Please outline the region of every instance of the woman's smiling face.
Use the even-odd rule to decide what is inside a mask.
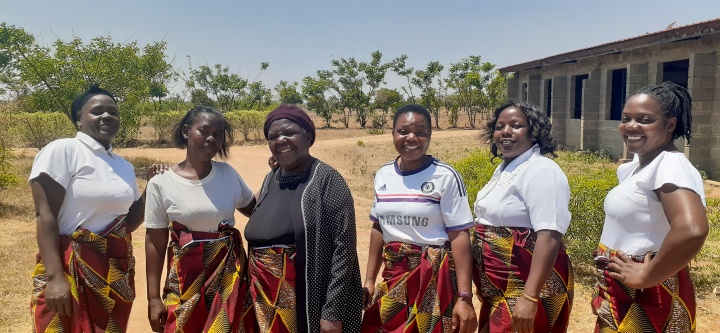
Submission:
[[[501,111],[498,115],[493,134],[493,141],[506,162],[510,162],[523,153],[532,147],[534,143],[534,139],[530,137],[531,133],[531,129],[526,116],[519,107],[510,106]]]
[[[622,138],[626,145],[629,152],[637,155],[643,157],[659,153],[672,139],[673,133],[676,123],[676,117],[667,118],[661,109],[660,104],[655,101],[651,96],[643,94],[639,94],[631,97],[627,102],[623,110],[619,126],[619,131]]]
[[[427,153],[431,139],[432,130],[428,124],[429,120],[422,114],[414,112],[406,112],[398,117],[393,129],[393,142],[396,150],[400,156],[403,171],[413,170],[421,166]]]

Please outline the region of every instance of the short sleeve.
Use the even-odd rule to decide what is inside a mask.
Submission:
[[[464,183],[460,175],[452,169],[453,175],[449,177],[442,195],[440,202],[440,207],[445,226],[447,231],[454,231],[467,229],[473,226],[474,222],[468,201],[467,191]]]
[[[138,187],[137,183],[137,179],[134,177],[135,173],[135,170],[133,165],[128,162],[130,166],[130,170],[132,171],[132,175],[133,175],[131,183],[129,185],[132,187],[134,196],[134,201],[136,201],[140,199],[141,198],[141,194]]]
[[[665,152],[644,168],[637,182],[637,186],[642,189],[649,192],[660,188],[666,184],[672,184],[680,188],[690,190],[701,196],[703,204],[705,205],[705,199],[702,178],[697,170],[682,153]]]
[[[543,164],[530,166],[524,175],[522,182],[523,186],[518,189],[528,211],[529,215],[530,221],[535,231],[544,230],[554,230],[564,234],[567,230],[570,224],[571,216],[568,208],[570,196],[570,191],[567,178],[560,168],[554,161],[547,159]]]
[[[378,200],[376,188],[378,183],[378,180],[380,172],[378,171],[375,176],[374,180],[373,201],[370,212],[369,219],[374,223],[379,223],[379,219],[377,218],[377,214],[376,207]]]
[[[237,178],[239,189],[239,195],[236,199],[236,209],[244,208],[251,203],[254,197],[254,193],[252,190],[232,166],[228,165],[227,166]]]
[[[149,181],[146,188],[145,211],[145,217],[144,226],[149,229],[158,229],[167,228],[169,225],[169,221],[166,210],[162,203],[160,185],[153,181],[161,175],[158,175]]]
[[[52,142],[42,149],[36,156],[34,160],[30,175],[28,179],[29,182],[41,175],[40,174],[45,173],[67,190],[71,179],[72,178],[70,160],[68,157],[69,149],[62,141],[59,140]]]

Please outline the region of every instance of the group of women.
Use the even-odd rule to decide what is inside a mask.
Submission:
[[[568,208],[570,192],[566,175],[552,159],[557,148],[549,118],[537,107],[523,102],[506,102],[496,109],[485,130],[493,160],[501,159],[490,180],[478,193],[472,216],[463,179],[453,168],[428,154],[432,135],[431,116],[423,106],[411,104],[398,108],[393,119],[392,141],[399,156],[376,171],[367,268],[361,285],[356,246],[355,210],[351,193],[341,174],[309,153],[315,139],[314,124],[305,112],[294,106],[282,105],[268,114],[263,130],[272,156],[270,171],[255,194],[231,166],[214,158],[227,156],[234,136],[231,125],[220,112],[206,106],[191,109],[173,131],[173,143],[186,150],[185,160],[171,166],[153,166],[147,173],[148,184],[142,196],[138,191],[132,166],[113,152],[110,143],[120,127],[117,105],[110,92],[94,87],[74,99],[71,113],[80,130],[75,138],[55,141],[38,153],[29,179],[36,205],[39,255],[33,278],[34,332],[126,332],[130,308],[135,295],[131,232],[144,220],[146,235],[148,318],[154,332],[563,332],[567,331],[574,294],[573,269],[561,241],[572,220]],[[597,315],[596,332],[693,332],[695,327],[695,299],[687,265],[700,249],[708,232],[701,175],[674,145],[675,138],[691,139],[690,97],[686,89],[669,82],[641,89],[627,100],[618,129],[634,160],[618,167],[619,184],[605,199],[606,218],[596,257],[598,283],[591,310]],[[235,209],[250,218],[244,232],[249,248],[246,253],[234,220]],[[473,306],[473,283],[481,305],[479,316]],[[161,277],[165,260],[167,272],[161,294]]]

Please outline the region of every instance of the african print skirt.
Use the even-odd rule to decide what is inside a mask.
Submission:
[[[592,300],[592,308],[597,317],[595,332],[645,332],[649,333],[660,332],[695,332],[695,327],[696,304],[693,286],[687,266],[661,284],[646,289],[633,289],[610,277],[606,267],[609,262],[609,258],[616,255],[616,250],[608,248],[601,244],[596,252],[597,288]],[[644,256],[631,256],[636,262],[644,262]]]
[[[225,223],[220,224],[217,232],[206,232],[190,231],[182,224],[172,221],[169,227],[171,239],[168,248],[168,273],[163,298],[169,314],[164,327],[164,332],[251,332],[255,320],[247,287],[247,278],[246,271],[247,259],[239,231]]]
[[[61,235],[59,241],[65,275],[69,283],[72,296],[72,316],[62,316],[48,309],[45,300],[45,288],[47,284],[47,277],[44,264],[39,253],[37,257],[37,263],[33,272],[33,290],[31,304],[34,323],[33,332],[70,332],[75,333],[84,332],[88,333],[99,332],[126,332],[132,303],[135,297],[134,282],[134,258],[132,252],[131,234],[126,227],[123,215],[113,221],[104,231],[96,233],[83,229],[78,229],[70,235]]]
[[[479,320],[479,332],[509,332],[511,328],[512,311],[518,299],[522,295],[525,284],[529,276],[533,253],[538,234],[529,228],[496,227],[477,224],[471,231],[471,238],[474,263],[473,279],[482,303]],[[552,270],[540,293],[538,308],[534,323],[534,332],[565,332],[568,326],[574,293],[574,287],[572,266],[563,246],[561,246]]]
[[[383,256],[385,265],[382,275],[384,281],[377,285],[372,305],[365,311],[362,323],[362,332],[452,332],[452,313],[456,298],[457,283],[450,250],[443,247],[421,246],[398,242],[392,242],[385,245]]]
[[[260,332],[285,332],[292,333],[297,332],[297,323],[295,283],[296,278],[295,261],[295,247],[277,247],[253,248],[250,252],[250,264],[249,268],[250,288],[255,314]]]

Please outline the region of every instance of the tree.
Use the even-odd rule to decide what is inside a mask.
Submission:
[[[449,75],[446,81],[449,87],[455,90],[459,98],[460,106],[466,112],[471,127],[475,129],[477,116],[486,106],[482,100],[485,88],[493,75],[495,66],[494,64],[482,61],[480,56],[470,56],[455,63],[450,64]]]
[[[144,46],[144,56],[141,60],[142,71],[149,83],[148,94],[153,105],[155,113],[163,111],[162,104],[163,98],[167,97],[169,92],[168,87],[169,82],[175,81],[177,74],[171,63],[166,61],[165,51],[167,44],[165,41],[158,43]]]
[[[337,113],[335,106],[331,104],[328,98],[326,98],[325,94],[329,88],[329,82],[321,77],[315,78],[307,76],[303,79],[302,92],[303,96],[307,102],[307,108],[313,111],[325,121],[325,127],[329,128],[331,123],[333,114]]]
[[[401,94],[396,89],[380,88],[376,93],[372,108],[382,110],[380,117],[373,117],[373,127],[378,128],[384,127],[387,122],[387,118],[390,110],[397,110],[404,102]]]
[[[0,25],[0,99],[9,100],[16,100],[29,93],[29,87],[20,79],[20,68],[19,63],[23,54],[30,54],[37,47],[34,36],[24,31],[24,30],[2,22]]]
[[[20,78],[29,89],[28,104],[33,111],[62,111],[69,115],[69,106],[74,96],[92,84],[98,84],[114,94],[118,102],[123,125],[115,141],[115,145],[122,145],[133,139],[139,129],[140,113],[135,107],[137,103],[149,97],[153,79],[168,77],[167,70],[172,68],[165,61],[165,42],[156,42],[145,47],[141,51],[136,42],[114,43],[110,36],[93,38],[87,45],[79,37],[67,42],[60,40],[54,41],[52,49],[30,44],[20,47],[15,44],[16,67]],[[156,65],[145,66],[151,63]]]
[[[439,78],[444,66],[437,61],[428,63],[425,70],[419,70],[415,71],[415,77],[412,78],[412,83],[420,89],[421,94],[420,98],[422,104],[426,106],[435,119],[435,125],[439,130],[439,113],[441,105],[440,99],[438,97],[438,91],[434,86],[435,78]]]
[[[410,103],[415,103],[415,97],[412,90],[411,79],[414,72],[414,68],[410,67],[406,67],[406,61],[408,56],[404,54],[394,60],[391,67],[393,72],[395,72],[397,75],[405,78],[407,83],[407,87],[403,87],[401,88],[408,97],[407,101]]]
[[[190,68],[190,79],[186,82],[186,86],[190,88],[193,99],[200,102],[204,105],[208,105],[206,100],[202,97],[203,93],[194,91],[199,89],[212,95],[218,108],[224,111],[228,111],[239,108],[240,104],[240,99],[244,97],[245,93],[245,89],[248,85],[248,80],[240,77],[237,73],[230,73],[229,67],[221,64],[215,64],[212,68],[206,65],[201,65],[196,69]]]
[[[371,54],[371,61],[367,62],[359,62],[353,58],[342,58],[330,61],[334,68],[331,70],[321,70],[317,72],[319,78],[327,81],[329,85],[328,92],[340,101],[343,111],[343,123],[347,129],[352,114],[355,113],[356,119],[360,125],[364,128],[372,112],[370,103],[373,99],[376,91],[384,81],[385,75],[394,62],[382,63],[382,52],[376,51]]]
[[[282,80],[275,86],[274,90],[278,93],[279,97],[279,102],[287,104],[302,104],[303,102],[301,94],[297,90],[298,82],[294,82],[291,84],[284,80]]]

